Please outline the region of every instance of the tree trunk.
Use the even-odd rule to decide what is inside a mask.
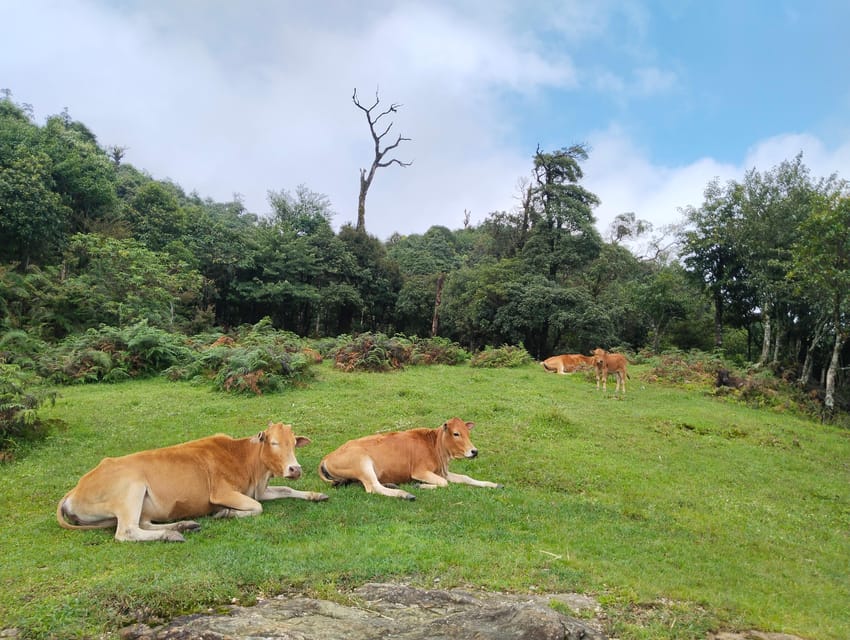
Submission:
[[[810,342],[807,346],[806,354],[800,376],[798,380],[799,385],[803,386],[808,384],[811,378],[814,364],[814,350],[823,337],[827,327],[827,322],[822,322],[817,324],[815,332]]]
[[[714,297],[715,316],[714,319],[715,339],[714,340],[716,349],[722,348],[723,336],[722,338],[723,324],[723,303],[721,295],[718,292]]]
[[[781,344],[782,332],[779,325],[777,326],[774,332],[775,336],[774,351],[772,359],[771,364],[775,366],[779,364],[779,356]]]
[[[835,326],[836,332],[835,341],[829,366],[826,376],[825,403],[825,409],[826,413],[825,418],[829,420],[833,417],[835,408],[835,394],[836,378],[839,365],[839,357],[847,336],[843,336],[838,326]]]
[[[445,273],[441,273],[437,280],[437,287],[435,299],[434,313],[432,318],[431,333],[432,338],[437,336],[439,321],[439,312],[441,304],[442,293],[446,275]]]
[[[769,304],[765,304],[762,310],[763,341],[761,354],[756,366],[763,366],[767,361],[770,353],[771,337],[771,324]]]
[[[367,194],[374,172],[371,172],[367,181],[365,169],[361,169],[360,178],[360,189],[358,203],[358,213],[357,217],[356,230],[363,232],[365,231],[365,206]]]

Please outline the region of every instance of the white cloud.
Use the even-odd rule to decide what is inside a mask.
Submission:
[[[64,2],[0,3],[0,22],[17,25],[0,39],[0,82],[12,90],[15,100],[32,103],[39,119],[65,108],[94,132],[102,144],[129,147],[125,160],[159,178],[169,177],[188,190],[223,201],[241,192],[250,211],[264,213],[267,190],[294,189],[299,183],[329,196],[337,215],[335,225],[355,221],[360,168],[372,163],[372,143],[363,114],[350,101],[354,87],[368,104],[378,88],[382,106],[401,102],[389,140],[400,134],[413,139],[399,147],[395,156],[414,165],[379,169],[367,201],[367,230],[383,239],[395,231],[421,233],[434,223],[459,228],[466,208],[477,223],[490,212],[514,207],[517,178],[530,174],[531,156],[521,127],[535,126],[543,138],[559,139],[565,134],[547,122],[525,122],[528,113],[551,113],[561,108],[554,96],[566,102],[593,87],[615,97],[620,107],[677,90],[680,74],[637,53],[626,66],[578,67],[571,55],[576,48],[612,37],[615,23],[628,33],[623,51],[645,44],[648,17],[642,8],[615,2],[513,2],[509,0],[469,0],[465,2],[302,2],[146,1],[116,5],[97,0],[68,0]],[[850,142],[830,147],[810,134],[787,134],[754,143],[737,167],[699,156],[676,167],[657,164],[650,149],[640,149],[616,123],[586,135],[578,121],[572,135],[587,139],[593,149],[585,169],[585,186],[603,199],[597,213],[602,231],[616,214],[630,211],[658,226],[678,221],[680,207],[700,204],[706,183],[715,177],[739,179],[752,164],[766,170],[804,149],[804,160],[816,176],[836,171],[850,178]]]
[[[827,177],[835,173],[840,178],[850,181],[850,139],[838,142],[837,146],[830,148],[818,137],[807,133],[789,133],[775,136],[758,142],[748,150],[744,163],[744,169],[755,168],[760,171],[767,171],[784,161],[793,159],[798,153],[803,152],[802,161],[811,171],[813,178]]]

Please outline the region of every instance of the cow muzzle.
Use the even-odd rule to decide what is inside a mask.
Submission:
[[[302,473],[302,467],[299,465],[288,465],[285,471],[284,477],[293,479],[297,479],[301,477]]]
[[[478,453],[478,452],[477,448],[472,448],[466,455],[467,458],[473,458],[477,457]]]

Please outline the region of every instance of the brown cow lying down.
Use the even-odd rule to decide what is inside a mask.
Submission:
[[[220,434],[173,446],[140,452],[117,458],[104,458],[97,466],[82,477],[77,485],[59,502],[56,515],[60,526],[69,529],[116,528],[115,539],[123,541],[145,541],[149,540],[184,541],[181,531],[198,529],[201,525],[191,520],[168,522],[183,518],[210,515],[217,517],[242,517],[262,513],[261,501],[287,497],[318,501],[327,499],[326,494],[299,491],[283,486],[267,486],[271,476],[299,479],[302,472],[293,449],[311,443],[308,438],[294,435],[291,425],[271,424],[255,437],[236,439]]]
[[[627,364],[628,362],[625,356],[621,354],[610,353],[600,348],[593,350],[593,357],[596,367],[597,391],[599,388],[601,379],[603,391],[607,391],[607,378],[610,373],[616,376],[616,387],[615,392],[619,392],[621,384],[624,396],[626,392]]]
[[[559,374],[565,374],[572,373],[586,366],[594,366],[594,360],[593,356],[587,356],[580,354],[564,354],[551,357],[540,363],[546,372],[556,372]]]
[[[367,492],[412,500],[415,496],[393,485],[414,481],[420,482],[422,488],[443,487],[452,482],[484,487],[496,488],[501,486],[491,482],[475,480],[467,476],[448,471],[448,463],[453,459],[477,457],[478,451],[470,441],[469,432],[474,424],[454,417],[435,429],[421,428],[398,432],[380,433],[347,442],[323,458],[319,466],[320,477],[334,485],[356,481],[361,482]]]

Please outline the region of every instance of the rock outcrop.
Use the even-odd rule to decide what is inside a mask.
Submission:
[[[279,640],[374,640],[391,638],[397,640],[605,640],[600,623],[592,617],[599,612],[598,604],[590,598],[576,594],[529,596],[477,592],[462,590],[426,590],[398,584],[367,584],[353,591],[349,605],[301,596],[283,596],[263,601],[252,607],[234,607],[228,614],[184,616],[155,629],[141,624],[122,630],[123,640],[224,640],[272,638]],[[590,617],[584,621],[564,614],[558,610],[574,611],[578,616],[589,612]]]

